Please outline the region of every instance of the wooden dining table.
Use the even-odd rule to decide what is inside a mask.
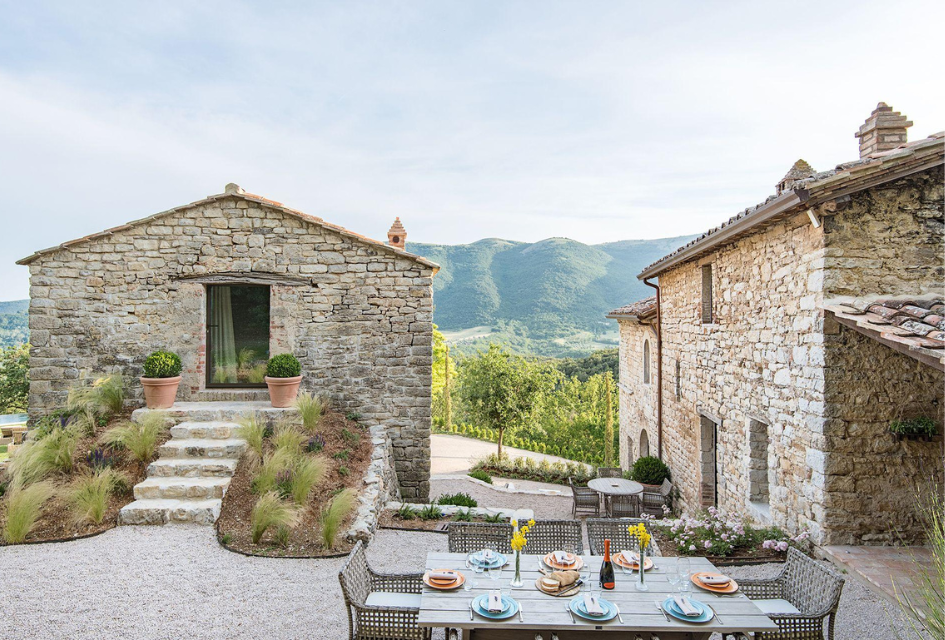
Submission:
[[[450,569],[462,571],[467,580],[477,581],[477,586],[468,592],[461,587],[451,591],[442,591],[423,586],[418,623],[422,626],[464,629],[464,640],[535,640],[539,634],[545,640],[551,640],[552,631],[561,640],[584,640],[601,637],[609,632],[622,632],[630,640],[636,639],[627,632],[638,634],[644,640],[704,640],[714,632],[723,633],[777,631],[779,627],[742,593],[723,596],[699,589],[690,582],[691,591],[687,595],[711,607],[716,615],[708,622],[700,624],[681,621],[664,614],[658,604],[679,590],[669,583],[669,576],[677,571],[677,557],[653,557],[654,567],[644,574],[649,591],[638,591],[635,586],[638,576],[635,572],[630,574],[615,566],[617,573],[615,590],[600,591],[600,597],[617,605],[622,621],[617,618],[607,621],[588,621],[571,615],[567,608],[571,597],[557,597],[543,593],[535,585],[540,573],[540,555],[523,555],[520,562],[524,588],[510,590],[510,595],[521,605],[521,614],[500,622],[471,614],[470,605],[473,598],[495,589],[507,590],[514,575],[514,557],[509,555],[509,562],[495,582],[485,574],[465,568],[466,554],[431,552],[426,557],[426,569]],[[707,559],[690,558],[691,572],[718,571]],[[592,581],[597,581],[602,560],[601,556],[582,556],[589,561]],[[583,595],[590,585],[584,585],[578,595]]]

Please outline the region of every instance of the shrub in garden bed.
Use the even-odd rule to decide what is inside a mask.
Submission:
[[[489,474],[484,471],[478,469],[469,472],[468,476],[487,483],[488,484],[493,484],[492,478]]]
[[[583,464],[575,462],[567,463],[555,462],[550,464],[546,459],[538,462],[531,458],[523,457],[513,458],[503,455],[500,459],[496,454],[492,454],[472,467],[472,472],[481,472],[488,475],[567,485],[569,476],[577,484],[585,485],[588,481],[594,477],[590,468]]]
[[[478,502],[467,493],[457,493],[455,494],[449,494],[440,496],[435,503],[441,505],[448,505],[466,507],[478,507]]]
[[[632,469],[624,474],[629,479],[643,484],[652,485],[661,485],[665,479],[669,479],[671,475],[668,467],[661,459],[651,456],[647,456],[637,459],[634,463]]]

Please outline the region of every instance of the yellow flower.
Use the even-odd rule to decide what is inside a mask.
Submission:
[[[517,527],[518,525],[517,521],[513,519],[512,521],[511,519],[511,524],[513,527]]]
[[[528,526],[531,527],[535,525],[535,521],[534,519],[530,519],[528,522]]]

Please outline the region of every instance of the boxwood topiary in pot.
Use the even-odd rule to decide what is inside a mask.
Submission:
[[[143,366],[143,374],[140,378],[141,383],[144,390],[146,406],[150,409],[169,409],[174,403],[178,387],[181,380],[182,364],[178,355],[168,351],[155,351],[147,357]]]
[[[298,360],[291,353],[274,355],[268,362],[265,381],[269,390],[272,407],[283,408],[292,406],[296,399],[302,378],[301,373],[301,366]]]
[[[630,479],[645,485],[653,485],[657,486],[661,485],[664,480],[670,478],[670,471],[667,465],[658,458],[651,456],[646,456],[638,459],[633,466],[630,475]]]

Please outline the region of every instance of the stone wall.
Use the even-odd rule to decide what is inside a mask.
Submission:
[[[619,404],[620,408],[619,421],[619,460],[622,467],[627,470],[640,455],[641,432],[646,430],[650,455],[656,455],[657,445],[656,392],[656,333],[651,326],[628,320],[619,320],[620,337]],[[649,340],[651,369],[650,384],[643,384],[643,358],[644,344]]]
[[[399,501],[401,497],[394,468],[390,437],[382,425],[376,425],[370,429],[372,440],[372,458],[363,478],[363,485],[359,493],[359,505],[354,520],[345,535],[346,539],[352,542],[360,540],[368,545],[378,525],[379,517],[384,505],[393,500]]]
[[[231,272],[270,279],[271,353],[292,352],[302,361],[305,389],[328,395],[339,410],[359,413],[366,424],[383,424],[390,436],[401,488],[406,496],[425,498],[429,491],[430,388],[432,359],[432,268],[389,250],[237,195],[171,211],[155,218],[39,256],[31,264],[31,365],[30,412],[32,417],[63,406],[69,387],[115,371],[128,376],[135,399],[142,396],[135,380],[149,351],[167,348],[180,354],[184,368],[178,400],[200,400],[205,388],[206,283],[200,279]]]

